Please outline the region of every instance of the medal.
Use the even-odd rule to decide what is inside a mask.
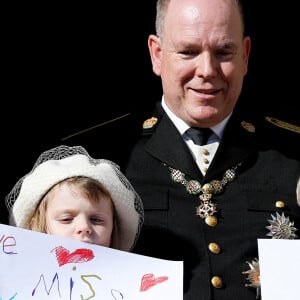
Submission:
[[[227,183],[231,182],[235,179],[236,175],[236,169],[243,163],[241,163],[230,169],[226,170],[221,180],[214,180],[201,186],[200,182],[196,180],[187,180],[185,174],[179,170],[169,167],[171,178],[175,183],[181,183],[189,194],[196,195],[201,194],[197,197],[200,199],[200,204],[196,208],[196,215],[205,220],[206,223],[210,226],[215,226],[217,222],[217,218],[213,216],[217,211],[217,205],[212,202],[212,195],[218,194],[222,192],[224,187]]]
[[[249,283],[245,284],[246,287],[251,287],[256,289],[256,299],[259,299],[261,294],[260,275],[259,260],[256,258],[250,262],[249,261],[245,262],[249,265],[249,269],[246,271],[242,272],[242,273],[247,275],[247,279]]]
[[[296,229],[297,230],[294,226],[294,222],[290,222],[289,217],[286,217],[283,212],[281,216],[277,211],[275,216],[271,214],[272,220],[268,220],[269,224],[271,225],[265,227],[270,231],[266,236],[269,236],[273,238],[271,239],[294,239],[298,237],[295,233]]]
[[[271,214],[271,219],[266,220],[271,224],[265,227],[270,231],[265,235],[275,239],[293,239],[298,238],[294,231],[298,230],[294,227],[294,222],[291,222],[289,218],[285,216],[283,211],[281,215],[276,211],[276,216]],[[249,265],[250,269],[246,271],[242,272],[242,273],[247,275],[248,284],[245,284],[246,287],[251,287],[256,288],[256,299],[260,299],[260,273],[259,262],[257,258],[256,258],[250,262],[245,262]]]

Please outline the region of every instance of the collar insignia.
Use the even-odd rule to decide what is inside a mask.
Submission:
[[[151,128],[157,123],[158,119],[156,117],[152,117],[148,119],[143,122],[143,129],[147,129]]]
[[[255,131],[255,126],[251,123],[244,121],[242,121],[241,124],[242,127],[247,131],[251,133],[254,133]]]

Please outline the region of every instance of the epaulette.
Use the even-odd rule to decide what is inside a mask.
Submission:
[[[277,119],[273,117],[266,116],[265,119],[268,122],[278,127],[294,132],[300,134],[300,126],[295,125],[281,120]]]
[[[286,121],[273,116],[264,116],[263,121],[262,131],[260,135],[260,140],[262,145],[275,149],[279,151],[285,155],[291,158],[298,160],[300,159],[300,128],[298,124],[296,125],[293,120],[293,116],[289,117],[289,122]]]

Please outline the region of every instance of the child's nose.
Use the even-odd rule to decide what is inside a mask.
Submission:
[[[87,220],[81,220],[78,225],[77,228],[77,233],[80,234],[91,234],[92,230],[90,224]]]

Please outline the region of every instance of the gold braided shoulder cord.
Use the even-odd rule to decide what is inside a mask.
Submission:
[[[300,134],[300,127],[296,125],[285,122],[272,117],[265,117],[266,121],[267,121],[275,125],[276,126],[292,131]]]

